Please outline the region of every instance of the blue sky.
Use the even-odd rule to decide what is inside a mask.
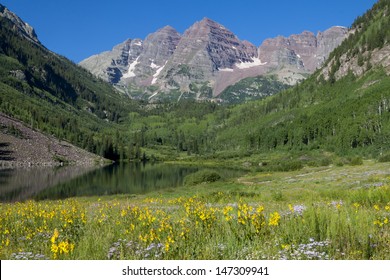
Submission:
[[[276,0],[270,1],[248,0],[225,1],[199,0],[116,0],[106,1],[98,0],[92,1],[84,0],[0,0],[0,2],[14,12],[25,21],[34,27],[41,42],[48,48],[76,62],[97,53],[107,50],[129,38],[139,38],[143,39],[149,34],[166,25],[170,25],[182,33],[195,22],[205,17],[213,19],[232,31],[242,40],[247,40],[259,47],[264,39],[281,35],[286,36],[308,30],[313,32],[322,31],[334,25],[340,25],[349,27],[357,16],[362,14],[374,4],[377,0],[334,0],[320,1],[306,0],[298,1]]]

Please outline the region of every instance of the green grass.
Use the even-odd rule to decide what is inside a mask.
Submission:
[[[380,163],[372,161],[365,161],[360,165],[305,167],[300,170],[284,172],[251,173],[241,178],[186,186],[173,190],[163,190],[141,195],[123,195],[68,199],[61,201],[49,201],[0,204],[0,219],[1,259],[29,258],[64,259],[390,259],[390,163]]]

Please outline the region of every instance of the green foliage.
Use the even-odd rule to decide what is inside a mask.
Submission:
[[[202,183],[209,183],[218,181],[221,179],[221,175],[217,172],[212,170],[206,169],[202,169],[204,170],[201,170],[186,176],[184,179],[184,184],[188,186],[201,184]]]
[[[247,102],[252,100],[256,100],[265,98],[283,90],[288,88],[289,86],[280,82],[274,76],[267,77],[259,76],[252,78],[253,77],[243,79],[238,82],[237,83],[226,88],[218,97],[227,103],[232,104]]]
[[[106,137],[102,135],[112,135],[130,111],[140,109],[139,105],[122,96],[108,84],[94,77],[90,73],[66,59],[49,51],[41,45],[30,41],[18,35],[13,29],[13,23],[6,18],[0,17],[0,111],[24,122],[31,127],[53,135],[60,139],[65,139],[72,143],[95,153],[101,153],[115,160],[119,158],[119,147],[124,145],[119,138]],[[110,151],[111,143],[116,151]]]
[[[390,153],[386,153],[386,154],[380,156],[378,160],[380,162],[390,162]]]
[[[283,172],[299,170],[303,168],[303,164],[302,161],[298,160],[290,159],[280,159],[282,160],[278,160],[266,163],[267,164],[263,163],[259,170],[259,171],[276,172]]]
[[[315,75],[294,88],[284,91],[264,100],[237,106],[229,110],[230,114],[223,127],[217,131],[217,137],[214,143],[234,150],[238,148],[242,151],[263,152],[280,150],[291,151],[314,151],[323,149],[342,155],[359,153],[378,154],[382,146],[387,146],[387,135],[390,135],[390,113],[385,107],[390,98],[388,88],[390,88],[390,78],[380,69],[373,69],[358,81],[352,74],[334,83],[327,83],[318,85]]]
[[[353,157],[349,159],[349,164],[353,166],[362,165],[363,163],[363,161],[361,157],[357,156]]]

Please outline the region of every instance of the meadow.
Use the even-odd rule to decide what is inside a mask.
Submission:
[[[240,178],[187,186],[175,189],[162,190],[143,195],[125,195],[73,198],[55,201],[30,201],[0,204],[0,259],[96,259],[100,260],[135,259],[243,259],[266,259],[270,260],[289,259],[307,260],[360,259],[390,260],[390,163],[381,163],[373,161],[364,161],[363,165],[356,165],[311,167],[307,166],[300,170],[285,172],[254,172]]]

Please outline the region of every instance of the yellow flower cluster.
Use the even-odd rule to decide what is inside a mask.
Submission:
[[[68,240],[64,241],[59,241],[58,239],[60,235],[58,230],[56,228],[50,240],[51,242],[51,251],[53,254],[53,259],[57,259],[60,255],[72,253],[74,249],[74,244],[70,243]]]
[[[189,198],[188,200],[183,203],[184,208],[188,219],[195,221],[196,226],[201,225],[211,229],[211,225],[215,222],[217,218],[216,217],[217,209],[215,208],[206,206],[205,202],[204,202],[199,199],[195,198]]]
[[[354,203],[353,204],[353,205],[355,209],[355,212],[356,214],[361,206],[362,205],[356,202]]]
[[[275,213],[271,213],[269,219],[269,223],[267,223],[271,226],[278,226],[279,224],[280,219],[281,217],[279,213],[277,212],[273,212]]]
[[[377,225],[378,227],[382,227],[388,224],[389,224],[389,219],[386,217],[382,218],[380,218],[375,220],[374,223],[374,225]]]
[[[264,209],[264,207],[263,206],[259,206],[255,209],[251,206],[246,203],[244,203],[240,201],[238,204],[237,209],[237,222],[242,225],[247,225],[254,228],[255,232],[258,233],[260,232],[262,228],[265,224],[265,218],[263,213]]]
[[[229,205],[227,207],[226,205],[223,209],[223,214],[225,218],[225,220],[229,222],[230,221],[234,218],[233,217],[231,214],[232,210],[233,212],[233,207]]]
[[[77,258],[83,251],[82,246],[88,238],[94,238],[95,234],[101,230],[102,234],[122,240],[123,244],[117,250],[118,257],[137,257],[134,252],[148,249],[149,258],[176,258],[183,257],[190,258],[202,251],[202,243],[217,244],[221,241],[229,244],[262,238],[270,234],[276,235],[285,233],[287,227],[298,221],[304,223],[299,213],[299,207],[288,204],[289,211],[284,215],[275,210],[265,212],[265,208],[243,198],[237,202],[231,198],[227,203],[220,199],[229,196],[222,193],[211,194],[216,200],[200,197],[180,197],[173,199],[156,198],[113,201],[105,199],[85,203],[75,200],[15,203],[11,204],[0,204],[0,257],[8,258],[13,254],[19,252],[38,252],[44,254],[46,258],[60,259]],[[343,218],[345,214],[357,221],[362,217],[372,225],[370,231],[382,234],[384,240],[388,237],[390,203],[367,206],[361,202],[350,203],[347,199],[344,203],[335,201],[320,209]],[[281,239],[282,249],[289,248],[290,239]],[[312,209],[308,209],[305,217],[309,222]],[[306,222],[303,226],[310,227],[311,223]],[[186,248],[196,248],[194,252]],[[125,254],[120,250],[128,250]],[[211,248],[210,252],[218,249]],[[103,235],[100,240],[105,240]],[[160,255],[156,256],[157,250]]]
[[[43,248],[39,249],[40,253],[46,251],[47,255],[56,252],[56,255],[61,254],[66,254],[73,251],[74,245],[69,240],[77,239],[87,221],[85,208],[80,205],[77,201],[71,199],[62,201],[47,201],[43,202],[27,201],[22,203],[6,204],[0,204],[0,238],[1,242],[0,249],[4,247],[12,247],[11,250],[23,252],[32,250],[36,247],[41,247],[44,243],[47,249]],[[58,235],[60,231],[64,240],[58,241]],[[50,241],[49,243],[44,241]]]

